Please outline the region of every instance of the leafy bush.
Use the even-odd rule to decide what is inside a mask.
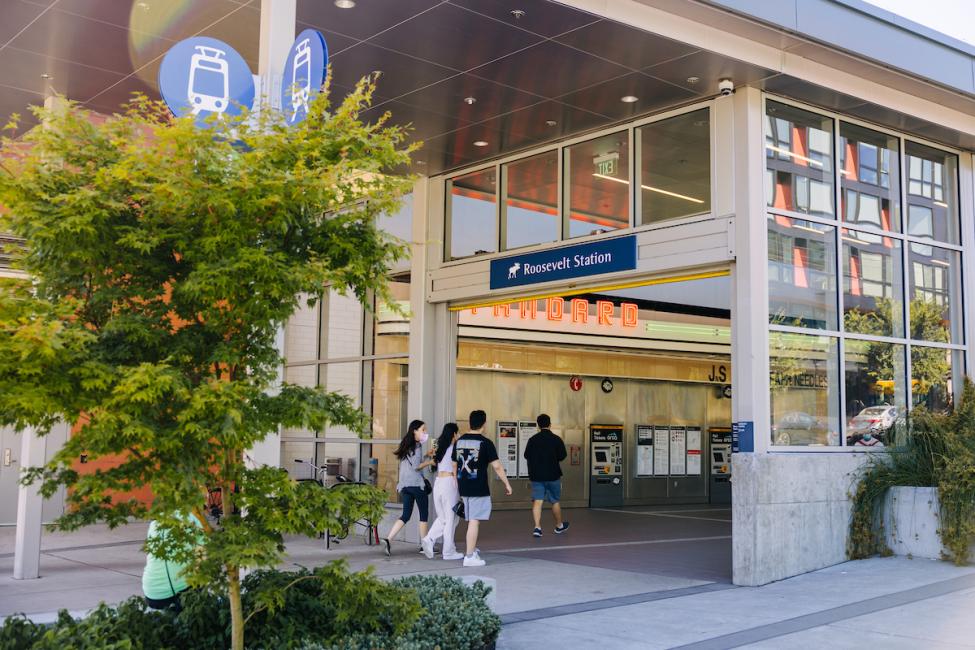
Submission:
[[[384,583],[370,572],[348,573],[343,560],[312,570],[254,572],[243,581],[244,610],[250,618],[248,648],[271,650],[287,648],[353,650],[377,649],[416,650],[480,648],[492,645],[500,630],[500,619],[490,611],[484,600],[491,589],[478,582],[472,588],[447,576],[415,576]],[[0,648],[7,650],[163,650],[191,648],[198,650],[225,650],[231,643],[231,623],[225,595],[201,590],[184,593],[182,612],[149,610],[140,597],[133,597],[114,608],[102,604],[89,617],[75,621],[64,610],[52,626],[37,625],[22,617],[13,617],[0,627]]]
[[[953,412],[946,414],[933,413],[920,408],[915,409],[909,420],[900,425],[896,445],[889,453],[872,455],[853,494],[853,508],[847,554],[853,559],[891,553],[884,540],[881,513],[884,497],[889,487],[938,487],[940,511],[940,536],[949,558],[957,564],[967,564],[969,547],[975,538],[975,385],[966,380],[961,400]]]

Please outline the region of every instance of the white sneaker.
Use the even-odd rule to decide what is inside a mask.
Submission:
[[[478,549],[475,549],[474,553],[470,555],[464,557],[463,564],[464,567],[478,567],[483,566],[487,563],[480,557]]]
[[[429,559],[433,559],[434,555],[434,542],[426,538],[421,538],[422,553]]]
[[[460,560],[465,558],[464,554],[455,551],[455,552],[448,554],[444,554],[443,557],[444,560],[452,561],[455,560]]]

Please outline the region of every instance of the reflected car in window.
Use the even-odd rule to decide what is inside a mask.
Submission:
[[[899,415],[899,410],[896,406],[886,405],[879,405],[865,408],[850,421],[847,428],[847,445],[852,445],[868,433],[885,442],[886,435],[896,422]]]
[[[783,414],[776,419],[772,427],[772,440],[774,445],[783,446],[825,446],[838,444],[838,437],[830,435],[829,428],[824,419],[815,416],[801,411],[792,411]]]

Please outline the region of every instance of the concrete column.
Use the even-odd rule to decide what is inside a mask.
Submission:
[[[14,579],[34,579],[39,577],[40,546],[41,544],[43,499],[36,485],[28,486],[20,485],[18,489],[18,498],[15,540],[15,551],[13,575]],[[20,469],[41,466],[46,462],[46,443],[44,438],[37,435],[33,429],[26,429],[21,432],[22,443],[19,461]]]
[[[435,397],[436,383],[434,367],[437,357],[438,346],[435,307],[428,302],[429,283],[428,276],[429,259],[435,249],[428,238],[429,180],[422,178],[415,183],[413,193],[413,222],[411,248],[410,319],[408,382],[408,418],[426,420],[431,436],[435,436],[443,423],[436,420],[435,411]]]
[[[262,0],[259,45],[259,62],[260,94],[265,101],[276,107],[280,104],[281,73],[289,50],[294,40],[296,25],[296,0]],[[280,467],[281,452],[280,431],[269,435],[250,449],[247,455],[250,466],[256,467],[264,465],[275,467]],[[285,352],[284,347],[285,334],[283,325],[278,329],[275,345],[278,352],[284,357]],[[284,380],[284,370],[281,366],[278,370],[278,384]],[[259,107],[263,102],[259,99],[256,103]]]

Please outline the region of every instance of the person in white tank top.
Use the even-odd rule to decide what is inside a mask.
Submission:
[[[452,459],[453,446],[459,436],[459,429],[456,423],[447,423],[436,443],[434,459],[437,465],[437,475],[433,490],[433,499],[436,518],[429,531],[421,540],[422,549],[427,558],[434,559],[434,544],[438,538],[443,537],[442,555],[444,560],[461,560],[464,556],[456,550],[454,536],[458,519],[453,509],[460,499],[457,484],[455,465]]]

